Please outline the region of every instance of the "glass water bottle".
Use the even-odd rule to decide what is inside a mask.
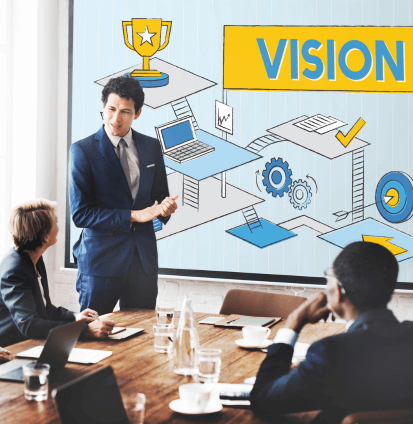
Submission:
[[[194,375],[198,373],[198,364],[197,351],[199,347],[199,341],[197,329],[192,306],[192,301],[185,296],[174,343],[174,364],[173,369],[176,374],[185,375]]]

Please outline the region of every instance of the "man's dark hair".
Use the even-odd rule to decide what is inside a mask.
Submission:
[[[122,77],[111,78],[105,86],[102,91],[102,95],[101,99],[104,106],[105,106],[108,100],[109,95],[113,93],[127,100],[131,99],[134,101],[135,113],[136,113],[142,108],[144,101],[145,96],[142,88],[138,80],[134,79],[135,78],[120,76]]]
[[[390,300],[396,284],[398,273],[398,264],[393,254],[386,248],[378,244],[369,242],[354,242],[345,247],[342,252],[338,255],[333,264],[333,272],[344,288],[347,296],[352,304],[356,307],[359,312],[364,312],[370,309],[377,308],[385,308],[387,304]]]

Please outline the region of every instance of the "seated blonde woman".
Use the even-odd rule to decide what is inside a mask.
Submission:
[[[88,315],[97,313],[89,309],[77,314],[62,307],[56,307],[51,303],[45,266],[42,256],[47,249],[56,243],[59,230],[55,209],[56,203],[41,198],[18,205],[13,210],[10,218],[9,227],[15,246],[5,255],[0,264],[0,346],[7,346],[28,339],[45,339],[51,329],[74,321],[84,320],[85,324],[83,336],[95,338],[105,338],[112,332],[114,321],[102,318],[95,320]]]

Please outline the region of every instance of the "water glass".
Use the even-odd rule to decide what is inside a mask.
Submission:
[[[173,324],[174,316],[174,307],[158,305],[156,306],[157,320],[157,324]]]
[[[221,359],[222,351],[219,349],[211,349],[203,348],[198,350],[198,364],[199,372],[198,376],[200,381],[204,382],[213,383],[217,383],[219,379],[220,370],[221,366]]]
[[[127,415],[131,423],[138,424],[144,424],[144,420],[145,406],[146,398],[145,394],[141,393],[137,393],[136,395],[126,396],[123,401]]]
[[[171,352],[173,347],[174,325],[162,324],[157,324],[153,326],[154,334],[154,349],[156,352],[165,353]]]
[[[42,401],[48,399],[48,377],[50,370],[49,364],[46,364],[34,362],[30,362],[30,363],[23,365],[23,373],[25,381],[24,395],[27,400],[31,400]]]

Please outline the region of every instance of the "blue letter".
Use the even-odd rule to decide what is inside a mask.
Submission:
[[[287,39],[280,39],[274,59],[273,64],[271,61],[266,44],[264,39],[257,38],[257,40],[263,61],[266,69],[267,75],[269,79],[277,79],[282,64],[286,49]]]
[[[313,71],[307,68],[303,71],[303,75],[307,78],[311,80],[318,80],[323,76],[324,72],[324,65],[322,61],[319,57],[311,55],[309,52],[312,49],[318,50],[323,46],[320,42],[316,40],[310,39],[305,42],[302,49],[302,56],[308,63],[316,65],[316,69]]]
[[[335,41],[333,40],[327,40],[327,60],[328,80],[336,81],[335,60]]]
[[[372,66],[372,59],[371,52],[365,44],[358,40],[351,40],[344,44],[340,51],[339,56],[339,65],[341,70],[345,76],[351,80],[355,81],[359,81],[364,79],[370,74]],[[353,50],[359,50],[363,54],[364,58],[364,64],[362,68],[358,71],[353,71],[348,68],[347,63],[347,55]]]
[[[296,39],[291,39],[290,42],[291,63],[291,79],[294,80],[298,80],[299,78],[299,70],[298,49],[298,40]]]
[[[376,81],[384,81],[384,61],[385,59],[396,81],[402,82],[406,81],[405,80],[404,55],[405,57],[404,41],[396,41],[397,59],[397,66],[384,41],[380,40],[376,40]]]

